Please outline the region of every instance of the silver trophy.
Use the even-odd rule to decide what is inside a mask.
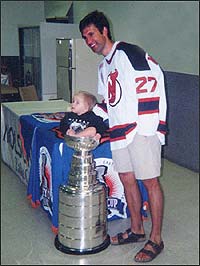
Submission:
[[[74,137],[66,135],[65,137],[65,141],[68,146],[74,149],[68,181],[66,185],[61,185],[59,191],[59,223],[58,234],[55,239],[55,245],[57,249],[65,253],[72,254],[91,254],[99,252],[108,247],[110,243],[110,238],[107,232],[107,192],[105,186],[98,181],[96,177],[95,164],[91,151],[98,146],[99,142],[93,138],[87,137]]]

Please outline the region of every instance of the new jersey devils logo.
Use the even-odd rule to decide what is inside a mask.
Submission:
[[[117,105],[117,104],[120,100],[121,96],[121,87],[119,81],[117,79],[118,75],[118,71],[115,68],[115,71],[113,73],[111,72],[108,77],[108,95],[109,105],[113,107]]]

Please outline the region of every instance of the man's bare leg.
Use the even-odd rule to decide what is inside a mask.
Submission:
[[[143,180],[143,182],[148,192],[149,208],[150,208],[152,225],[150,236],[150,240],[155,243],[159,245],[161,245],[160,244],[162,240],[161,234],[163,217],[163,192],[159,182],[158,178],[152,178],[154,179]],[[137,261],[141,261],[141,262],[149,258],[149,256],[143,252],[139,252],[135,257]],[[155,252],[151,245],[147,244],[149,245],[145,245],[145,250],[150,250],[155,253]]]
[[[127,172],[129,173],[119,173],[119,176],[122,183],[124,187],[124,190],[127,203],[130,214],[131,222],[131,231],[136,234],[144,234],[144,229],[141,214],[141,210],[142,204],[140,191],[137,182],[133,173],[131,172]],[[118,243],[118,240],[116,235],[115,237],[111,237],[111,243]],[[126,232],[123,234],[123,238],[127,238],[128,236]]]

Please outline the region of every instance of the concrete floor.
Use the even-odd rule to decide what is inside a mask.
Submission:
[[[40,208],[34,210],[26,199],[26,187],[19,179],[5,164],[1,162],[1,265],[139,265],[139,263],[134,262],[133,257],[138,250],[143,247],[144,243],[132,243],[127,245],[115,246],[110,245],[102,251],[91,255],[68,255],[56,249],[54,244],[55,236],[51,230],[51,223],[45,212]],[[165,205],[163,227],[163,237],[165,248],[159,256],[154,260],[146,265],[199,265],[199,174],[177,165],[164,159],[162,175],[160,179],[164,190],[165,198]],[[108,234],[111,236],[128,228],[130,224],[130,219],[120,219],[108,223]],[[151,222],[150,218],[145,223],[146,234],[148,235],[150,231]]]

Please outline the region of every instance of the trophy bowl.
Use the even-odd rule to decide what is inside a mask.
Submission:
[[[68,176],[68,181],[66,185],[61,185],[59,191],[59,230],[55,240],[55,245],[57,249],[65,253],[78,255],[93,254],[101,251],[108,247],[110,243],[110,238],[107,232],[107,191],[105,186],[97,180],[97,173],[95,169],[95,164],[91,150],[95,149],[98,145],[99,141],[90,137],[78,137],[66,135],[64,139],[66,143],[69,147],[74,149],[74,153],[72,157],[71,166]]]
[[[99,145],[99,141],[91,137],[77,137],[73,136],[65,135],[64,139],[67,145],[72,148],[76,150],[77,151],[90,151],[94,149]]]

